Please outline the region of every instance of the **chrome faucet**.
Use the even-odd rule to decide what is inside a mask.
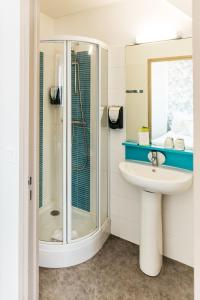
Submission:
[[[157,167],[158,167],[158,152],[156,151],[152,151],[152,156],[151,163],[152,161],[152,166]]]

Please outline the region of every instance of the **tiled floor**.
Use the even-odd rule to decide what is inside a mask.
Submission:
[[[101,251],[93,258],[87,262],[77,266],[63,269],[40,269],[40,300],[131,300],[193,300],[193,269],[177,262],[164,258],[164,264],[160,275],[155,278],[148,277],[141,272],[138,265],[138,246],[113,236],[111,236],[106,243]]]

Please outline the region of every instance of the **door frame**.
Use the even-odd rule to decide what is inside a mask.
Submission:
[[[19,299],[37,300],[39,297],[39,283],[38,252],[37,217],[38,212],[37,197],[37,186],[36,182],[38,169],[37,165],[38,129],[38,96],[39,84],[38,86],[39,70],[38,66],[39,58],[39,7],[40,9],[39,0],[21,0],[20,13],[20,86],[20,158],[20,205],[20,211],[19,238],[20,243],[19,256]],[[32,184],[30,184],[30,176],[32,179]]]
[[[193,0],[192,5],[193,3],[193,57],[194,65],[193,63],[194,68],[193,72],[194,76],[194,95],[193,99],[194,103],[194,200],[193,207],[194,205],[193,214],[193,223],[194,227],[193,231],[194,259],[194,300],[200,300],[200,196],[199,198],[200,192],[200,84],[199,86],[200,78],[200,25],[199,18],[200,4],[199,0]]]

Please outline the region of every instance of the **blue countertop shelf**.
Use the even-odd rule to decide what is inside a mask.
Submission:
[[[150,151],[156,150],[164,154],[166,159],[164,165],[180,168],[188,170],[193,171],[193,152],[191,151],[182,151],[174,149],[170,149],[151,145],[147,146],[142,146],[138,145],[135,141],[126,141],[122,143],[125,147],[125,158],[131,160],[136,160],[140,161],[149,162],[148,157],[149,150]]]

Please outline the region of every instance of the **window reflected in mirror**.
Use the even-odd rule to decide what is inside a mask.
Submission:
[[[152,144],[158,146],[164,146],[167,137],[173,138],[174,140],[179,139],[184,139],[185,149],[189,150],[193,149],[193,68],[192,59],[191,55],[186,57],[177,57],[169,58],[149,59],[149,122],[151,129],[151,136]]]

